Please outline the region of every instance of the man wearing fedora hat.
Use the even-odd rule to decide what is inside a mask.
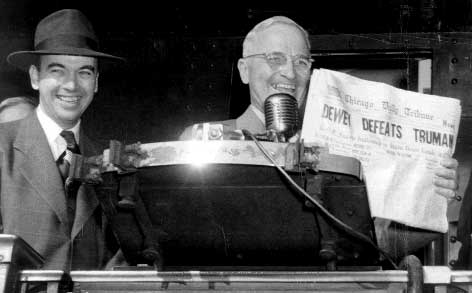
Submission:
[[[7,62],[29,72],[31,87],[39,92],[39,105],[32,114],[23,119],[0,125],[0,196],[3,233],[14,234],[23,238],[46,259],[44,269],[96,269],[103,266],[111,254],[107,247],[105,222],[94,191],[89,185],[64,184],[66,175],[71,151],[87,156],[98,154],[97,150],[81,130],[80,123],[81,116],[92,101],[98,88],[98,63],[105,61],[119,61],[123,59],[98,51],[98,41],[91,24],[79,10],[65,9],[53,13],[41,20],[37,26],[34,39],[34,50],[13,52],[7,58]]]

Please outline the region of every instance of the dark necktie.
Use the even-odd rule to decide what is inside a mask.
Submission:
[[[78,145],[75,139],[74,133],[71,131],[63,130],[60,134],[65,140],[67,145],[66,149],[60,156],[58,160],[58,166],[62,177],[64,181],[67,179],[72,155],[70,154],[80,154],[79,146]]]
[[[71,158],[73,154],[80,154],[79,147],[75,139],[74,132],[70,131],[63,130],[60,134],[66,141],[67,147],[65,151],[61,155],[58,160],[58,167],[60,171],[65,184],[66,201],[67,205],[67,211],[69,224],[69,228],[72,230],[73,223],[75,218],[76,200],[77,191],[80,184],[77,184],[80,182],[68,182],[67,178],[68,176]]]

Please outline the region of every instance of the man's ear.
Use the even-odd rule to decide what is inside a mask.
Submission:
[[[97,73],[95,79],[95,84],[94,93],[97,93],[98,91],[98,81],[99,73]]]
[[[248,66],[247,61],[246,59],[240,58],[238,61],[238,68],[240,75],[240,77],[242,81],[244,84],[248,84],[249,80],[249,70]]]
[[[32,87],[34,90],[38,90],[39,88],[39,73],[37,68],[35,65],[31,65],[29,69],[30,82]]]

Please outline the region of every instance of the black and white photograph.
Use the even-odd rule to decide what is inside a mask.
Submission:
[[[94,293],[121,292],[472,292],[472,130],[472,51],[472,0],[337,0],[267,6],[262,3],[170,3],[146,1],[62,1],[0,0],[0,292]]]

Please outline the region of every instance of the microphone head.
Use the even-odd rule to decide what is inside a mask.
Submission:
[[[266,129],[268,131],[272,131],[278,134],[282,134],[287,140],[294,135],[295,135],[299,128],[299,115],[298,104],[296,98],[286,93],[277,93],[269,96],[265,101],[264,106]]]

